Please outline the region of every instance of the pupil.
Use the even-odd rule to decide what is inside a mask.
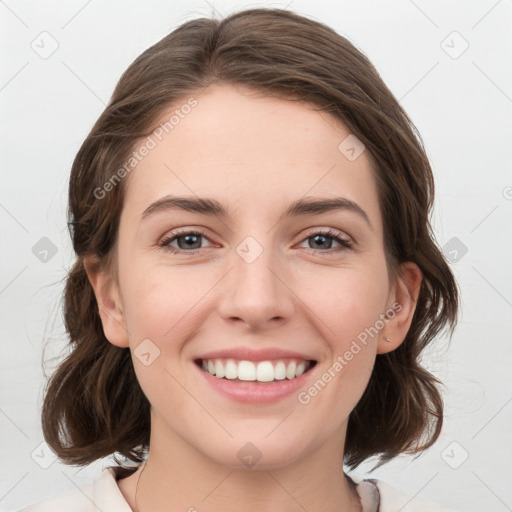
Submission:
[[[313,237],[316,244],[318,241],[318,239],[323,239],[325,243],[326,238],[330,238],[323,235],[315,235],[317,236]],[[324,242],[322,246],[321,244],[321,247],[326,247],[326,245]],[[327,248],[330,248],[330,243],[329,245],[328,243],[329,247]]]
[[[197,245],[198,235],[190,234],[189,235],[185,235],[179,238],[184,239],[185,239],[185,244],[187,248],[190,248],[195,242]]]

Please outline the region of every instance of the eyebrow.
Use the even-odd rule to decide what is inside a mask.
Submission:
[[[154,202],[143,211],[142,216],[142,220],[162,211],[179,210],[221,217],[225,218],[229,215],[227,209],[215,199],[195,197],[181,197],[168,195]],[[354,212],[364,219],[372,231],[373,227],[365,211],[356,203],[346,198],[340,197],[333,198],[302,198],[291,203],[284,212],[280,215],[279,220],[289,217],[293,217],[311,214],[316,215],[335,210],[344,210]]]

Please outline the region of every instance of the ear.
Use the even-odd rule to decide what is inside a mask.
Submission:
[[[129,347],[129,341],[128,332],[120,298],[119,290],[114,278],[111,274],[101,268],[97,258],[93,257],[85,257],[84,264],[87,275],[95,294],[97,302],[105,336],[112,344],[122,348]]]
[[[399,275],[392,289],[386,317],[388,318],[380,334],[377,347],[377,353],[382,354],[390,352],[398,347],[404,340],[409,330],[416,307],[418,297],[423,276],[421,271],[415,263],[411,262],[405,262],[400,266]]]

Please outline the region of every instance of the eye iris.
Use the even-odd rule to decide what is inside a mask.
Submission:
[[[332,238],[326,235],[319,234],[313,237],[315,244],[318,243],[318,239],[323,239],[324,241],[324,243],[321,242],[321,243],[320,247],[325,248],[331,248],[332,244],[332,239],[330,244],[325,242],[325,240],[330,238]]]
[[[195,243],[197,244],[199,240],[199,247],[200,245],[200,236],[202,235],[192,234],[186,234],[188,235],[183,235],[177,238],[179,247],[182,248],[200,248],[198,247],[192,247]],[[181,242],[179,241],[184,239],[186,241],[185,244],[179,243]]]

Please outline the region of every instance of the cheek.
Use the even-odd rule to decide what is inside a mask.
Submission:
[[[358,337],[362,339],[369,329],[373,334],[375,325],[380,325],[379,318],[385,310],[389,292],[386,269],[378,266],[356,269],[352,268],[332,269],[326,269],[324,277],[320,272],[315,272],[315,286],[307,286],[303,288],[302,296],[308,297],[307,302],[310,307],[323,322],[326,327],[324,331],[327,339],[331,340],[331,346],[333,350],[345,351],[352,340]],[[322,282],[327,283],[324,287],[318,285]]]
[[[329,274],[322,280],[330,284],[322,290],[317,286],[308,293],[308,305],[321,321],[317,323],[328,345],[328,355],[322,366],[317,379],[309,389],[304,390],[304,394],[299,398],[299,402],[306,404],[310,402],[315,403],[319,410],[331,410],[332,426],[345,419],[357,403],[365,390],[373,369],[381,326],[380,315],[384,312],[388,291],[387,273],[381,266],[372,270],[360,271],[353,269],[329,269]]]
[[[124,302],[134,369],[142,389],[150,401],[157,409],[168,403],[172,395],[173,408],[185,408],[190,406],[190,397],[183,389],[179,383],[183,383],[185,377],[183,365],[191,364],[183,351],[201,321],[201,300],[210,288],[205,275],[184,268],[164,269],[156,267],[149,271],[131,267],[131,279],[126,281]]]
[[[177,267],[173,269],[154,267],[151,270],[132,268],[124,288],[123,301],[125,305],[125,316],[129,327],[130,337],[141,337],[153,337],[157,340],[163,340],[170,337],[176,339],[175,332],[181,331],[189,322],[189,316],[192,311],[199,306],[209,288],[206,275],[183,268]]]

